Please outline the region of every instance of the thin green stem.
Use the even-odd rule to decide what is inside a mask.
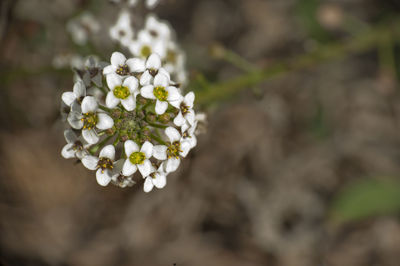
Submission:
[[[153,134],[150,135],[150,136],[159,143],[165,145],[166,145],[168,144],[159,137]]]
[[[110,114],[111,111],[112,110],[104,106],[100,105],[99,105],[98,107],[104,111],[109,112]]]
[[[146,121],[149,125],[153,127],[162,129],[166,129],[168,126],[158,124],[150,122],[146,120]]]
[[[101,148],[105,147],[104,146],[114,135],[106,137],[103,141],[102,141],[89,149],[89,152],[93,155]]]
[[[269,79],[277,77],[293,71],[298,71],[332,60],[341,59],[355,53],[361,53],[376,48],[380,41],[382,36],[389,35],[394,38],[399,39],[400,33],[395,31],[399,21],[395,21],[390,24],[384,24],[372,28],[363,32],[351,39],[343,43],[337,43],[325,45],[314,51],[305,55],[301,55],[292,60],[288,60],[277,63],[262,69],[250,72],[226,81],[219,82],[212,84],[207,88],[197,91],[196,96],[196,102],[203,105],[208,105],[231,98],[236,95],[241,91],[249,88]]]

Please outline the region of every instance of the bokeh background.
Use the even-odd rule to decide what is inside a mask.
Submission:
[[[121,7],[99,0],[2,0],[0,7],[0,265],[77,265],[216,266],[220,265],[239,266],[400,266],[400,104],[399,83],[400,3],[396,0],[280,0],[164,0],[154,11],[161,18],[169,21],[188,57],[188,70],[192,81],[188,87],[198,94],[197,106],[208,114],[208,123],[196,147],[177,172],[169,176],[166,188],[145,194],[140,183],[128,189],[98,186],[93,174],[80,165],[62,158],[59,153],[64,144],[63,127],[59,113],[62,92],[72,89],[72,70],[68,67],[55,67],[55,58],[96,53],[106,60],[115,48],[108,37],[108,29],[115,20]],[[67,22],[84,11],[90,11],[100,23],[102,29],[84,46],[75,45],[66,29]]]

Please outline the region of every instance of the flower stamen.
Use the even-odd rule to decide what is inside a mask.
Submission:
[[[159,100],[162,101],[166,101],[168,96],[168,91],[164,88],[166,87],[160,86],[156,87],[155,87],[153,92],[155,97]]]

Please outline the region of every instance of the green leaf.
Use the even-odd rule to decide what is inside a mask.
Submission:
[[[366,180],[359,181],[350,185],[337,195],[333,202],[331,210],[331,219],[335,222],[340,223],[360,220],[366,218],[379,215],[395,214],[400,213],[400,182],[386,179],[364,179]]]

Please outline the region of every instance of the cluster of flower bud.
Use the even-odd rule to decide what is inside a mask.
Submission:
[[[170,74],[163,66],[163,62],[159,55],[155,53],[151,54],[145,59],[141,57],[126,58],[121,52],[114,52],[111,57],[111,64],[104,66],[93,61],[87,65],[86,69],[78,71],[78,79],[74,85],[73,91],[63,93],[62,98],[67,114],[67,120],[70,127],[64,133],[67,143],[62,150],[61,155],[66,158],[75,158],[81,161],[85,167],[96,172],[96,179],[100,185],[105,186],[111,183],[122,187],[134,185],[134,174],[140,174],[144,179],[144,191],[149,193],[154,187],[161,188],[165,186],[168,174],[177,170],[181,161],[197,143],[195,133],[198,122],[193,107],[195,95],[192,91],[183,96],[179,85],[172,81]]]

